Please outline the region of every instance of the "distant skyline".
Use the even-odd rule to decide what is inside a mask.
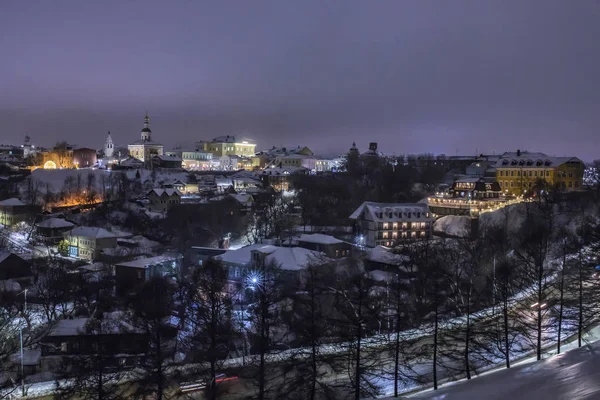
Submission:
[[[600,36],[600,2],[591,0],[455,0],[451,1],[421,0],[383,1],[343,0],[261,1],[135,1],[109,0],[101,2],[66,1],[4,0],[0,2],[0,143],[20,144],[27,133],[35,144],[48,146],[60,140],[100,149],[110,129],[116,145],[123,146],[138,139],[146,110],[151,118],[153,137],[167,148],[228,134],[255,139],[259,150],[281,145],[306,145],[321,155],[346,152],[354,140],[363,151],[371,141],[378,142],[381,151],[388,154],[421,153],[470,154],[525,150],[576,156],[588,161],[600,157],[600,54],[596,49]]]

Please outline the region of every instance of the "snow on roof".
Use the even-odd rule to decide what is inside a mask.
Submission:
[[[321,253],[298,247],[280,247],[271,245],[255,244],[236,250],[231,250],[218,257],[225,263],[243,265],[251,264],[252,256],[252,252],[255,251],[266,255],[265,262],[269,262],[274,261],[279,264],[283,270],[299,270],[307,266],[312,259],[321,258],[323,257]]]
[[[152,158],[156,158],[162,161],[167,161],[180,162],[182,161],[181,157],[176,156],[164,155],[156,155]]]
[[[79,334],[83,332],[88,321],[88,318],[75,318],[73,319],[65,319],[57,321],[55,325],[51,328],[47,336],[74,336]]]
[[[213,142],[220,143],[235,143],[236,141],[236,140],[235,136],[225,135],[224,136],[220,136],[213,139]]]
[[[170,188],[155,188],[148,192],[148,195],[153,192],[158,196],[163,196],[161,195],[165,194],[170,197],[174,195],[180,196],[181,198],[182,194],[178,189]]]
[[[0,206],[26,206],[26,203],[23,202],[17,198],[11,198],[1,201],[0,202]]]
[[[225,263],[234,264],[244,265],[249,263],[251,259],[251,251],[257,249],[264,246],[263,244],[253,244],[241,248],[236,250],[230,250],[226,252],[218,258]]]
[[[240,193],[238,194],[230,194],[229,196],[233,198],[242,204],[245,204],[254,200],[251,194],[244,193]]]
[[[532,152],[523,151],[519,152],[506,152],[496,161],[495,166],[497,168],[542,168],[555,167],[569,161],[582,162],[581,160],[575,157],[562,157],[548,156],[547,154],[539,152]]]
[[[2,262],[12,254],[9,251],[1,250],[0,250],[0,263]]]
[[[36,227],[53,229],[54,228],[65,228],[72,227],[75,225],[74,224],[70,222],[60,218],[51,218],[44,220],[36,224]]]
[[[176,257],[163,255],[159,256],[146,258],[142,258],[135,260],[116,264],[116,266],[119,266],[133,268],[146,268],[149,266],[171,261],[174,262],[176,261]]]
[[[313,234],[304,234],[299,237],[298,241],[301,242],[313,243],[326,245],[344,243],[344,242],[332,236],[318,233]]]
[[[230,178],[218,177],[214,179],[217,186],[232,186],[232,181]]]
[[[368,250],[367,256],[367,260],[384,264],[394,265],[402,262],[407,260],[408,257],[397,254],[392,253],[389,248],[381,246],[377,246]]]
[[[285,167],[280,167],[268,168],[262,171],[261,174],[264,175],[287,175],[295,173],[300,171],[304,171],[308,169],[301,167],[295,167],[287,166]]]
[[[429,211],[428,205],[425,203],[387,203],[365,202],[355,210],[349,218],[352,219],[358,219],[365,209],[369,211],[374,221],[392,220],[394,218],[392,217],[399,218],[401,217],[393,214],[399,213],[418,212],[424,213]],[[382,216],[381,218],[376,215],[382,212]]]
[[[117,236],[108,231],[102,228],[96,227],[90,227],[80,226],[82,227],[77,227],[69,231],[69,235],[74,236],[78,236],[98,239],[109,238],[113,238]]]
[[[140,139],[130,144],[131,145],[151,145],[162,146],[162,144],[158,142],[151,140],[144,140]]]

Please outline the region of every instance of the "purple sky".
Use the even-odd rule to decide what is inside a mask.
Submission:
[[[146,109],[152,120],[153,138],[169,147],[226,134],[255,138],[260,150],[275,145],[307,145],[321,154],[346,151],[354,140],[363,150],[369,141],[376,141],[386,154],[430,151],[449,155],[524,149],[579,156],[585,159],[599,158],[600,124],[600,2],[592,0],[471,0],[395,0],[207,1],[67,1],[1,0],[0,5],[0,142],[21,143],[27,131],[35,144],[49,145],[61,139],[83,146],[100,147],[110,129],[118,146],[138,139]]]

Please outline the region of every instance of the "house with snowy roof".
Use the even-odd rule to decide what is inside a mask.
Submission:
[[[101,351],[104,356],[111,356],[107,359],[117,367],[132,366],[136,364],[138,358],[148,350],[148,337],[145,332],[136,327],[129,321],[129,317],[123,312],[113,312],[91,317],[69,318],[57,321],[40,340],[41,355],[39,359],[41,372],[54,372],[64,367],[64,358],[85,355],[93,355]]]
[[[299,247],[283,247],[261,244],[254,244],[235,250],[230,250],[214,258],[221,261],[228,271],[228,291],[233,294],[237,291],[239,287],[249,283],[248,279],[255,271],[259,270],[272,262],[278,265],[283,275],[293,280],[297,277],[299,273],[307,267],[313,262],[318,262],[329,259],[324,254],[314,251]]]
[[[64,234],[65,239],[69,242],[69,256],[71,257],[89,260],[95,260],[102,254],[103,250],[117,247],[117,236],[110,232],[102,228],[94,227],[79,226],[81,227],[76,227]]]
[[[48,244],[57,244],[64,239],[64,233],[74,228],[74,224],[61,218],[56,218],[52,217],[52,218],[45,219],[39,222],[35,223],[36,234],[36,238],[41,241]]]
[[[11,198],[4,200],[0,201],[0,224],[9,227],[26,220],[28,216],[30,209],[29,205],[23,202],[17,198]]]
[[[323,253],[330,258],[336,258],[334,259],[350,256],[352,248],[351,244],[329,235],[318,233],[312,234],[303,234],[299,237],[297,239],[298,246],[310,250]]]
[[[162,255],[160,256],[139,258],[134,260],[117,263],[114,267],[117,294],[124,296],[132,292],[138,287],[150,278],[158,276],[175,278],[180,272],[182,260],[180,256],[176,255]]]
[[[155,188],[148,192],[147,195],[150,203],[149,210],[156,212],[165,212],[174,205],[181,204],[181,200],[182,194],[178,189],[172,188]]]
[[[368,247],[383,246],[393,246],[400,241],[412,239],[422,239],[431,237],[433,224],[435,219],[426,203],[387,203],[365,202],[352,213],[349,218],[355,221],[355,230],[358,236],[360,244]]]

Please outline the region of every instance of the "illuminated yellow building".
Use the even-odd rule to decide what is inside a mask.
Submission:
[[[211,141],[203,141],[197,142],[197,148],[206,152],[212,153],[214,158],[217,158],[225,156],[232,156],[253,157],[255,154],[256,144],[249,141],[248,140],[236,141],[235,136],[228,135],[226,136],[222,136],[215,138]]]
[[[543,181],[547,187],[557,187],[569,191],[581,189],[583,185],[583,178],[585,167],[584,162],[575,157],[557,157],[549,156],[543,153],[534,153],[517,151],[504,153],[495,165],[496,173],[496,179],[504,193],[515,195],[520,195],[534,187],[538,182]]]

